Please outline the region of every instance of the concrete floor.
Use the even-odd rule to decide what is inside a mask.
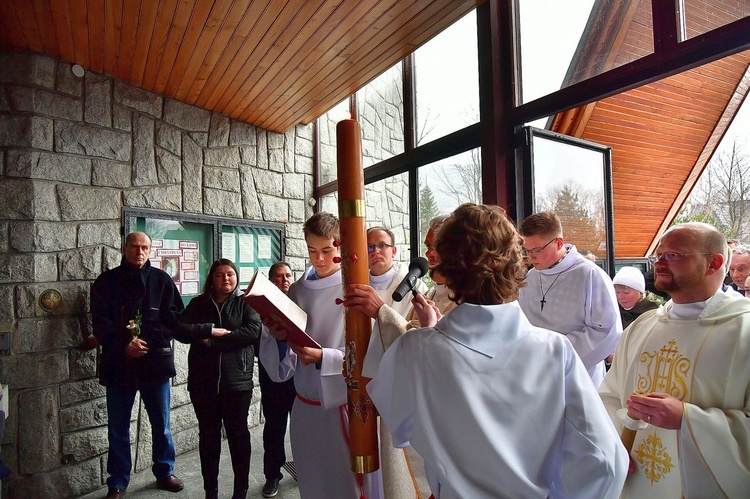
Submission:
[[[204,499],[204,493],[198,451],[196,450],[177,456],[175,467],[176,475],[183,480],[185,487],[180,493],[173,493],[156,489],[154,478],[150,470],[145,470],[133,475],[125,497],[131,499]],[[247,497],[252,499],[263,498],[261,492],[265,479],[263,474],[262,449],[262,433],[263,425],[251,428],[251,444],[252,450],[250,480],[250,485]],[[225,439],[222,448],[219,482],[219,499],[230,499],[232,492],[233,477],[228,446]],[[282,469],[284,476],[280,483],[277,499],[300,499],[296,481],[286,470]],[[80,497],[83,499],[96,499],[103,498],[107,493],[107,487]],[[287,434],[287,459],[291,460],[292,456]]]

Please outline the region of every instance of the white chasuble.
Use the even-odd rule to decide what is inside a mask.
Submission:
[[[633,392],[650,393],[667,393],[682,401],[684,410],[681,428],[677,430],[660,428],[653,425],[637,432],[631,454],[637,472],[627,478],[622,497],[638,498],[657,497],[661,499],[685,497],[747,497],[750,489],[750,367],[750,300],[733,298],[719,291],[706,306],[705,314],[695,320],[672,319],[667,316],[672,302],[654,312],[645,313],[626,330],[617,349],[612,367],[600,389],[600,393],[610,416],[620,432],[623,426],[615,411],[626,406],[626,401]]]

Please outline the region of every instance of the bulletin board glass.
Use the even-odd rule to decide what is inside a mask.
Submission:
[[[187,215],[153,210],[123,208],[123,238],[132,231],[143,231],[152,237],[152,246],[149,258],[152,266],[163,270],[171,276],[181,294],[185,304],[201,293],[211,265],[220,256],[232,260],[238,267],[240,288],[244,289],[256,268],[267,271],[274,262],[284,258],[284,226],[280,224],[239,220],[228,221],[220,218]]]

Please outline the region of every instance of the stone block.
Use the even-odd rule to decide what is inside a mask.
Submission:
[[[0,222],[0,252],[7,252],[9,247],[9,223],[5,222]]]
[[[23,452],[19,453],[19,472],[23,474],[31,474],[49,471],[59,466],[60,458],[60,441],[57,392],[56,388],[49,387],[44,389],[22,391],[18,396],[18,443]]]
[[[173,341],[174,361],[176,371],[176,375],[173,379],[173,384],[183,384],[187,382],[188,376],[188,354],[190,345],[182,343],[177,341]]]
[[[122,258],[122,254],[121,250],[116,250],[106,247],[105,247],[103,251],[102,264],[102,272],[109,270],[116,267],[121,264]]]
[[[261,194],[258,195],[260,203],[264,221],[269,221],[285,223],[289,221],[288,206],[287,200],[278,197]]]
[[[4,87],[0,85],[0,112],[7,113],[11,111],[10,100]]]
[[[69,94],[74,96],[81,97],[83,94],[82,90],[83,86],[83,79],[76,77],[72,72],[72,66],[73,65],[59,61],[57,65],[56,70],[56,85],[55,87],[57,91]]]
[[[0,197],[0,218],[14,220],[49,220],[53,221],[60,220],[59,207],[55,187],[53,183],[22,179],[0,178],[0,190],[4,195]]]
[[[290,199],[296,199],[301,200],[305,198],[305,179],[304,175],[291,173],[287,173],[282,175],[283,197]]]
[[[122,244],[120,233],[120,223],[119,222],[83,223],[79,224],[77,246],[82,247],[96,245],[102,245],[114,248],[120,248]]]
[[[110,78],[90,72],[87,72],[85,76],[85,103],[84,118],[86,122],[107,127],[112,127],[112,104],[111,100],[112,90],[112,81]]]
[[[268,131],[267,134],[267,142],[269,151],[274,150],[278,150],[283,149],[285,141],[285,136],[284,134]]]
[[[57,272],[55,262],[55,255],[51,254],[25,254],[11,253],[9,254],[0,254],[0,283],[35,282],[48,282],[57,280]]]
[[[181,189],[179,185],[156,185],[158,186],[144,187],[124,192],[123,195],[123,202],[125,206],[166,210],[173,211],[181,211],[182,193]]]
[[[236,147],[221,147],[219,148],[209,148],[204,150],[204,164],[207,165],[229,168],[237,168],[240,163],[240,158],[239,149]]]
[[[47,88],[54,88],[55,82],[56,59],[45,55],[38,54],[34,54],[33,58],[34,74],[34,84]]]
[[[237,146],[248,145],[255,146],[256,142],[256,127],[248,123],[232,120],[230,125],[229,144],[231,146]]]
[[[269,194],[275,196],[281,196],[284,188],[283,184],[284,180],[284,176],[280,173],[275,172],[268,170],[257,170],[253,172],[255,184],[255,190],[261,194]]]
[[[240,167],[240,180],[242,199],[242,207],[244,218],[254,220],[262,219],[260,204],[255,186],[254,176],[253,172],[257,173],[259,171],[244,165]]]
[[[107,427],[99,427],[69,434],[62,436],[62,451],[63,455],[70,455],[77,461],[85,460],[106,453],[109,447],[108,438]]]
[[[72,280],[93,280],[99,275],[101,266],[101,248],[97,246],[95,247],[87,247],[58,253],[58,276],[61,281]]]
[[[171,388],[171,407],[173,408],[191,404],[189,392],[187,389],[187,383],[181,383],[179,384],[174,384]],[[176,381],[173,377],[173,383]]]
[[[118,104],[113,104],[112,108],[113,112],[113,128],[124,131],[130,132],[132,129],[132,115],[133,113],[130,109]]]
[[[295,158],[295,172],[305,174],[312,175],[314,167],[314,163],[313,159],[304,156],[297,155]]]
[[[52,150],[53,126],[53,120],[47,117],[35,116],[0,115],[0,147],[26,147],[47,150]]]
[[[220,190],[208,188],[204,188],[203,194],[204,196],[204,213],[208,215],[222,216],[234,218],[242,218],[242,196],[238,193],[231,193]]]
[[[160,121],[156,122],[156,144],[165,149],[177,155],[181,155],[181,134],[180,130],[174,127]]]
[[[130,165],[126,163],[121,163],[99,159],[91,159],[92,169],[92,178],[91,183],[95,186],[123,188],[127,188],[131,186],[131,181],[132,169]]]
[[[275,149],[273,150],[269,150],[268,157],[268,169],[274,171],[278,172],[282,172],[286,171],[285,167],[284,156],[284,149]]]
[[[54,129],[55,145],[56,151],[97,157],[121,161],[131,161],[131,135],[118,131],[105,129],[91,125],[79,123],[73,123],[61,120],[56,120]]]
[[[202,132],[208,132],[210,124],[211,112],[173,99],[166,99],[164,106],[164,121],[187,131]]]
[[[103,426],[107,424],[107,411],[105,398],[99,398],[76,405],[68,407],[61,408],[59,412],[60,416],[60,428],[63,433],[67,433],[83,429]]]
[[[314,152],[314,146],[313,141],[306,138],[301,137],[297,137],[295,141],[295,154],[303,156],[309,158],[313,158]]]
[[[209,131],[208,144],[209,147],[218,147],[227,146],[229,143],[230,125],[230,121],[228,117],[216,113],[212,113],[211,118]]]
[[[75,317],[51,317],[39,319],[37,318],[21,319],[17,321],[17,332],[14,338],[14,351],[18,353],[27,353],[46,352],[59,349],[78,346],[81,342],[81,337],[78,322]]]
[[[197,426],[197,420],[192,405],[184,405],[175,408],[170,411],[170,423],[172,432],[177,433]]]
[[[231,192],[240,192],[240,180],[239,171],[235,169],[211,167],[207,166],[203,168],[204,174],[203,182],[205,188],[219,189]]]
[[[0,355],[0,373],[4,382],[18,390],[41,387],[62,382],[68,380],[68,371],[67,352],[53,352],[38,354],[15,354],[9,357]]]
[[[287,237],[286,244],[286,250],[287,254],[300,257],[307,257],[308,255],[306,242],[303,238],[299,239],[294,239]]]
[[[4,68],[0,73],[0,83],[7,83],[30,84],[34,84],[34,66],[33,55],[27,52],[2,52],[0,55],[0,68]]]
[[[187,135],[197,144],[203,148],[208,147],[208,132],[189,132]]]
[[[114,89],[113,93],[115,102],[149,115],[155,118],[161,118],[162,114],[162,97],[152,92],[147,91],[118,80],[114,80]]]
[[[308,218],[306,214],[307,203],[302,200],[289,200],[289,222],[293,222],[302,223]]]
[[[202,149],[185,133],[182,142],[183,146],[182,159],[182,173],[183,205],[185,212],[202,213],[203,209],[202,190],[202,180],[203,176],[202,165]]]
[[[88,380],[78,381],[61,384],[59,388],[60,392],[60,403],[63,408],[71,405],[89,401],[96,399],[100,399],[106,396],[106,388],[93,378]]]
[[[156,148],[156,164],[158,183],[163,184],[175,183],[177,184],[181,183],[181,165],[179,157],[164,149]]]
[[[20,498],[24,497],[29,498],[54,497],[66,498],[79,497],[100,487],[102,483],[102,469],[99,457],[80,462],[74,462],[65,467],[55,469],[46,473],[20,478],[13,482],[12,491],[12,496]]]
[[[73,380],[92,378],[97,375],[97,350],[95,349],[88,350],[70,349],[69,365],[70,379]],[[81,333],[81,342],[83,337],[83,333]],[[87,336],[91,336],[90,331]]]
[[[76,240],[77,224],[61,222],[10,222],[10,242],[11,248],[23,253],[40,252],[51,252],[76,248]]]
[[[312,123],[307,125],[301,124],[296,125],[295,128],[296,137],[308,140],[308,141],[312,142],[314,137],[314,128]]]
[[[14,286],[10,285],[0,286],[0,333],[10,332],[14,322],[15,318],[14,293]]]
[[[50,316],[50,315],[63,316],[85,314],[88,310],[90,283],[86,282],[58,282],[35,284],[23,284],[16,286],[15,301],[16,316],[21,319]],[[56,290],[62,295],[59,307],[52,312],[43,311],[39,303],[41,294],[46,290],[52,288]]]
[[[121,208],[119,191],[114,189],[70,186],[72,185],[58,185],[57,190],[62,220],[80,221],[87,220],[119,220]]]
[[[285,171],[288,172],[294,172],[295,162],[295,134],[293,129],[289,129],[285,134],[285,138],[283,150]]]
[[[72,155],[56,154],[43,152],[10,150],[8,153],[6,171],[8,176],[49,180],[84,185],[89,185],[91,177],[91,159]]]
[[[258,128],[256,138],[257,142],[257,153],[256,151],[257,168],[264,169],[269,169],[268,160],[268,152],[267,133],[265,129]]]
[[[257,150],[256,146],[240,146],[240,159],[241,163],[246,165],[255,166],[257,162]]]
[[[193,428],[173,434],[173,439],[175,446],[176,454],[179,455],[194,450],[198,448],[199,434],[197,426]]]
[[[135,115],[133,121],[133,185],[138,186],[153,185],[158,183],[154,151],[154,119],[143,115]]]
[[[9,100],[13,109],[17,111],[40,114],[63,119],[75,121],[80,121],[83,115],[83,104],[80,98],[60,93],[37,88],[23,87],[13,87],[8,89]]]

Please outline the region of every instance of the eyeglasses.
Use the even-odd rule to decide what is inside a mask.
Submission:
[[[542,252],[547,246],[558,239],[557,237],[554,238],[550,240],[550,241],[540,248],[528,249],[524,247],[522,247],[522,253],[523,255],[534,254],[538,254]]]
[[[386,243],[380,242],[382,243],[367,245],[367,249],[368,253],[370,253],[374,252],[376,248],[381,252],[389,248],[392,248],[396,246],[394,245],[390,245]]]
[[[673,263],[683,259],[683,258],[687,256],[698,255],[709,255],[712,253],[692,253],[682,254],[674,252],[668,252],[666,253],[657,253],[649,257],[650,262],[653,264],[662,259],[668,263]]]

